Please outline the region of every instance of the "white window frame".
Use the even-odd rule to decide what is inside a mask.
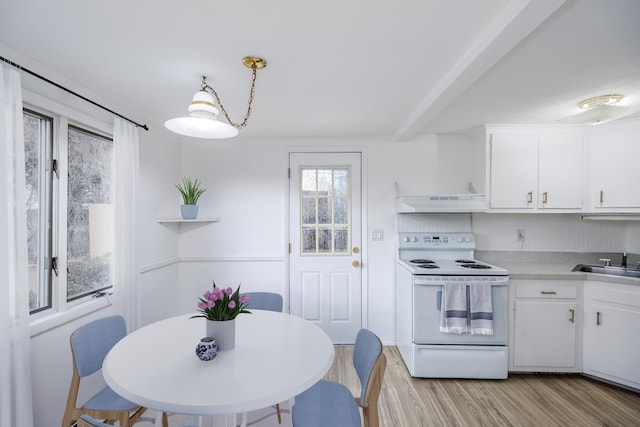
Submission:
[[[112,116],[85,113],[30,91],[23,88],[23,107],[53,118],[53,158],[58,160],[59,178],[54,177],[53,194],[53,219],[52,228],[53,232],[52,241],[53,251],[52,256],[58,257],[58,271],[66,271],[67,259],[67,238],[66,207],[67,189],[67,152],[68,128],[70,124],[113,139],[113,123],[106,121]],[[94,298],[92,294],[67,303],[66,274],[52,275],[52,307],[35,313],[30,316],[30,332],[32,337],[93,312],[112,305],[111,289],[107,291],[105,297]]]

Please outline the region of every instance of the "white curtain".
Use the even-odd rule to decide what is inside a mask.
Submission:
[[[19,72],[2,65],[0,69],[0,322],[0,341],[2,345],[0,352],[0,426],[33,427],[31,380],[28,283],[25,166],[21,85]]]
[[[137,330],[141,325],[141,310],[138,283],[138,272],[136,258],[136,229],[135,225],[136,213],[136,194],[139,168],[139,143],[138,130],[136,126],[117,117],[114,120],[115,185],[115,220],[116,224],[115,249],[114,305],[117,312],[123,315],[126,320],[129,331]]]

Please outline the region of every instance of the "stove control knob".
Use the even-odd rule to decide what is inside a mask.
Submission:
[[[469,243],[470,242],[472,241],[471,237],[467,236],[466,238],[465,236],[465,242]]]
[[[410,237],[406,236],[402,238],[403,242],[409,242],[409,238]]]
[[[417,236],[416,238],[415,236],[411,238],[412,243],[413,242],[417,242],[418,241]]]
[[[463,238],[462,237],[458,237],[457,240],[460,244],[463,240]]]

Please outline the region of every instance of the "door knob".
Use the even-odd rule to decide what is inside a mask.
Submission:
[[[353,267],[358,267],[360,266],[360,262],[358,260],[354,260],[352,263]]]

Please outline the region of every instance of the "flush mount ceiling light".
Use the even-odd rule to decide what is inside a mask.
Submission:
[[[168,120],[164,123],[166,128],[176,133],[187,136],[206,139],[215,139],[230,138],[236,136],[239,132],[238,130],[245,127],[250,116],[252,104],[255,92],[255,83],[258,70],[266,67],[266,61],[258,57],[246,57],[242,59],[244,65],[252,70],[252,78],[247,111],[242,122],[238,123],[233,122],[224,108],[218,95],[214,89],[206,83],[206,76],[202,77],[201,88],[194,95],[191,103],[188,108],[189,115]],[[218,120],[219,111],[216,105],[216,100],[228,123]]]
[[[574,115],[563,118],[559,122],[570,124],[596,125],[605,123],[614,120],[622,118],[638,111],[638,107],[616,105],[625,97],[620,94],[608,94],[589,98],[579,102],[577,106],[584,111]]]
[[[579,108],[584,109],[591,109],[608,105],[612,105],[618,103],[625,97],[620,94],[611,94],[609,95],[603,95],[594,97],[581,101],[577,104]]]

